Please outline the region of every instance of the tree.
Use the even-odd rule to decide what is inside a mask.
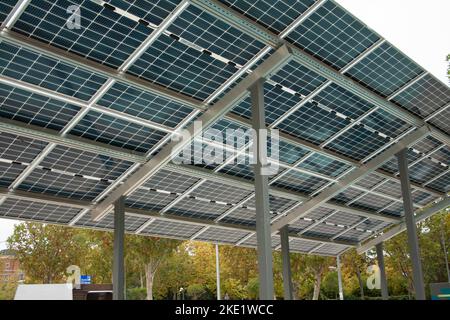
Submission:
[[[36,283],[51,283],[60,282],[65,279],[65,272],[67,267],[74,264],[77,265],[80,263],[80,258],[84,255],[86,247],[83,238],[76,236],[76,230],[69,228],[60,226],[48,225],[36,223],[23,223],[15,226],[13,235],[9,237],[7,241],[9,249],[13,251],[19,260],[21,267],[25,273],[28,281]]]
[[[153,285],[155,276],[158,269],[163,261],[168,258],[181,243],[181,241],[162,238],[156,238],[134,235],[127,235],[125,239],[126,253],[127,259],[130,263],[128,264],[143,268],[145,273],[147,294],[147,300],[153,300]]]
[[[343,272],[347,272],[347,273],[356,275],[358,282],[360,293],[361,300],[365,298],[364,290],[364,283],[363,279],[362,274],[367,269],[368,263],[367,258],[365,254],[359,255],[355,249],[351,249],[342,256],[342,266]]]

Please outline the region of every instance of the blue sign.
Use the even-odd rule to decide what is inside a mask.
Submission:
[[[80,280],[80,284],[91,284],[91,276],[89,275],[81,275]]]

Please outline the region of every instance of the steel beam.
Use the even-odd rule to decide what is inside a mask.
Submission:
[[[376,249],[378,265],[380,274],[380,278],[381,292],[383,300],[389,300],[388,288],[387,284],[387,280],[385,267],[384,260],[383,243],[380,243],[376,245]]]
[[[0,27],[0,31],[1,31],[5,29],[10,29],[14,26],[15,22],[19,19],[20,15],[24,12],[28,5],[30,4],[31,0],[19,0],[13,8],[12,10],[3,22]]]
[[[271,238],[270,225],[269,187],[267,174],[263,171],[268,165],[266,157],[267,153],[267,144],[262,135],[262,131],[267,129],[265,125],[264,80],[260,79],[250,88],[252,109],[253,128],[256,133],[256,141],[254,141],[254,157],[255,163],[253,168],[255,180],[256,223],[257,248],[258,258],[259,282],[259,300],[272,300],[274,296],[273,268]]]
[[[415,294],[417,300],[426,300],[423,274],[421,262],[419,246],[416,223],[415,224],[414,209],[412,204],[411,187],[410,189],[407,154],[407,149],[403,149],[397,154],[400,176],[402,181],[401,186],[402,191],[405,215],[405,219],[407,230],[409,252],[413,269],[413,278]]]
[[[249,88],[262,77],[266,76],[281,65],[285,63],[290,57],[286,46],[282,46],[270,57],[253,72],[249,75],[230,91],[218,102],[209,108],[199,119],[203,124],[203,128],[199,128],[194,123],[187,129],[190,134],[191,140],[202,134],[202,129],[207,129],[226,114],[235,104],[246,95]],[[173,141],[168,144],[155,156],[148,161],[121,185],[116,189],[101,203],[92,211],[92,216],[95,221],[101,218],[111,207],[114,202],[122,195],[126,195],[134,191],[161,168],[171,160],[173,154],[178,154],[186,145],[190,144],[192,140],[184,141]]]
[[[424,126],[402,139],[396,144],[392,146],[364,165],[356,169],[332,186],[315,197],[306,202],[289,214],[279,220],[272,225],[272,231],[278,230],[285,225],[290,223],[296,219],[305,215],[312,210],[320,206],[340,192],[345,188],[355,183],[374,171],[393,156],[401,150],[409,146],[429,134],[430,130],[428,126]]]
[[[286,300],[293,300],[293,289],[291,271],[290,257],[289,240],[289,232],[287,226],[280,230],[281,249],[283,274],[283,278],[284,298]]]
[[[125,197],[121,197],[115,202],[114,209],[114,238],[113,281],[113,300],[124,300],[125,290],[125,280],[124,257],[124,246],[125,224]]]

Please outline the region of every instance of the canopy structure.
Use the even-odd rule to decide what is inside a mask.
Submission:
[[[257,247],[257,208],[261,208],[261,196],[255,193],[255,175],[251,164],[234,164],[235,154],[222,165],[175,165],[171,160],[175,133],[186,127],[197,140],[200,134],[192,125],[192,120],[201,120],[204,127],[220,130],[256,127],[252,107],[264,116],[258,125],[280,130],[279,173],[268,178],[268,207],[272,250],[281,248],[279,231],[288,225],[288,243],[292,252],[337,256],[354,246],[366,250],[386,237],[374,238],[392,227],[391,236],[404,229],[404,202],[396,155],[406,148],[413,210],[428,209],[419,220],[449,205],[450,164],[450,88],[441,82],[332,0],[251,0],[167,0],[130,2],[121,0],[5,0],[0,5],[0,191],[0,217],[89,228],[114,229],[113,205],[124,196],[125,232],[251,247]],[[215,142],[203,139],[203,148]]]

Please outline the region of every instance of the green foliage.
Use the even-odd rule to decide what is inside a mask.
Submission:
[[[128,288],[126,291],[126,299],[129,300],[144,300],[146,299],[147,293],[146,288],[135,287],[133,288]]]
[[[0,300],[13,300],[14,298],[18,283],[9,281],[7,282],[0,283]]]

